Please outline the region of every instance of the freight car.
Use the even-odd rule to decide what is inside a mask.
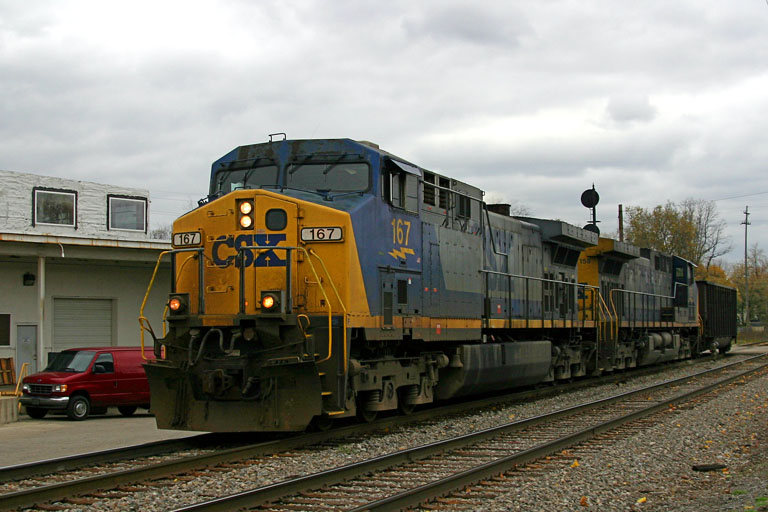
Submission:
[[[637,248],[555,220],[511,217],[508,206],[485,204],[481,189],[422,168],[371,143],[345,139],[273,140],[237,148],[212,165],[209,193],[199,207],[176,220],[173,227],[172,284],[167,313],[167,334],[159,338],[142,317],[143,331],[151,332],[158,360],[146,365],[158,427],[210,431],[299,431],[313,423],[324,428],[335,418],[355,416],[371,422],[381,410],[411,411],[416,405],[485,391],[555,381],[688,357],[702,349],[692,264],[682,259]]]
[[[730,351],[732,344],[736,339],[737,333],[737,318],[735,313],[737,305],[737,291],[732,288],[706,281],[697,281],[699,297],[699,309],[702,319],[702,329],[701,333],[702,343],[712,351],[717,351],[724,353]]]

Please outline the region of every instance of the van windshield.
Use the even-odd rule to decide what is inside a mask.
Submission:
[[[63,351],[55,356],[44,371],[57,372],[84,372],[89,366],[95,355],[95,352],[89,351]]]

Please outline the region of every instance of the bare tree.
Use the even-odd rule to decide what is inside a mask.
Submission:
[[[172,230],[172,225],[164,225],[153,229],[148,233],[151,239],[167,240],[171,240]]]
[[[714,201],[698,200],[689,197],[680,204],[681,214],[695,227],[694,261],[704,266],[707,271],[715,259],[728,253],[732,247],[724,232],[726,225],[725,221],[719,217]]]
[[[627,241],[641,247],[646,247],[683,257],[702,267],[699,272],[707,273],[715,259],[729,252],[732,247],[724,233],[726,224],[719,216],[715,202],[690,198],[678,204],[672,202],[649,209],[634,207],[627,207],[628,228],[625,234]]]

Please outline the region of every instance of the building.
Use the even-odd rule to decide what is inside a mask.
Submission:
[[[95,346],[137,346],[140,340],[139,311],[159,255],[170,248],[169,241],[150,240],[148,233],[150,203],[148,190],[121,187],[0,170],[0,358],[14,357],[17,375],[23,362],[30,363],[29,374],[44,368],[50,353],[72,347]],[[155,329],[161,331],[162,310],[170,287],[170,263],[163,261],[144,313]]]

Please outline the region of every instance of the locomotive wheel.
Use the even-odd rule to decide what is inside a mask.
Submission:
[[[412,400],[418,396],[418,386],[412,385],[410,386],[405,386],[398,389],[398,411],[403,415],[410,415],[416,407]]]
[[[370,423],[374,421],[377,417],[378,411],[366,410],[362,408],[358,408],[357,413],[357,418],[366,423]]]
[[[398,411],[403,415],[410,415],[413,411],[415,408],[415,404],[408,404],[403,400],[398,400]]]
[[[67,415],[69,419],[78,421],[83,420],[87,417],[90,411],[90,401],[84,396],[78,395],[71,398],[67,407]]]
[[[48,410],[43,408],[33,407],[26,407],[26,412],[29,417],[36,419],[41,419],[46,416]]]
[[[320,432],[324,432],[329,430],[333,425],[333,418],[326,416],[315,416],[312,420],[310,424],[310,429]]]

